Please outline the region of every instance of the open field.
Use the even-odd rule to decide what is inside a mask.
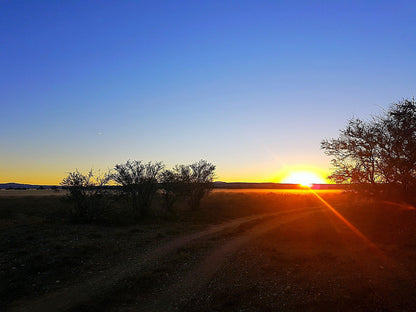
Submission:
[[[35,197],[54,196],[63,196],[67,194],[67,190],[58,190],[56,191],[48,189],[43,190],[33,189],[24,189],[20,190],[12,189],[0,189],[0,198],[3,197],[28,197],[26,196],[32,197],[37,196]]]
[[[187,211],[182,203],[177,204],[177,215],[159,216],[133,223],[119,222],[90,225],[69,223],[66,213],[68,207],[59,196],[25,196],[9,194],[0,198],[0,309],[14,311],[170,311],[176,309],[182,311],[414,311],[416,307],[416,210],[412,206],[361,197],[357,195],[334,191],[217,190],[205,199],[199,211]],[[110,217],[123,219],[122,211]]]

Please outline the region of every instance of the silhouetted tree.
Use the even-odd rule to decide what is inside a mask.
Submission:
[[[150,205],[157,190],[159,177],[164,167],[163,163],[159,162],[154,162],[156,163],[149,162],[145,164],[140,161],[133,160],[135,161],[128,160],[125,164],[117,164],[115,167],[115,173],[113,176],[113,180],[118,184],[122,186],[122,191],[129,196],[133,210],[139,216],[144,216],[149,214]]]
[[[366,183],[370,184],[381,183],[396,184],[401,185],[405,192],[416,185],[416,104],[414,99],[410,100],[404,100],[392,105],[383,115],[374,118],[370,121],[366,122],[359,119],[353,119],[349,121],[346,128],[341,130],[338,138],[326,139],[321,142],[321,147],[327,155],[333,157],[331,162],[335,171],[328,177],[338,183]]]
[[[382,147],[382,154],[381,156],[386,168],[386,173],[388,176],[388,182],[395,182],[401,184],[405,193],[412,186],[416,186],[416,103],[414,98],[411,100],[404,100],[396,104],[393,104],[381,120],[384,128],[383,136],[380,137],[380,143]]]
[[[200,206],[200,202],[207,193],[212,190],[213,186],[213,180],[215,176],[215,172],[216,166],[204,160],[201,160],[188,166],[183,166],[181,172],[182,178],[189,187],[189,196],[190,194],[189,203],[191,208],[196,209]]]
[[[179,198],[190,197],[193,189],[191,173],[191,169],[189,165],[177,165],[170,170],[166,170],[161,174],[160,181],[162,189],[162,195],[164,203],[166,209],[171,212],[174,204]]]
[[[164,204],[165,207],[167,211],[172,212],[173,210],[172,209],[174,204],[178,197],[178,192],[180,185],[180,180],[178,175],[172,170],[166,170],[161,173],[160,180],[161,185],[163,189],[162,190],[162,196]]]
[[[73,172],[70,172],[66,178],[64,178],[60,184],[64,187],[68,189],[69,193],[66,197],[67,200],[73,204],[73,209],[70,214],[79,221],[91,222],[97,219],[102,211],[104,210],[106,204],[103,198],[108,189],[104,187],[108,184],[112,177],[110,172],[103,174],[94,174],[92,170],[85,174],[80,173],[77,169]]]
[[[328,178],[338,183],[374,183],[381,179],[377,171],[379,158],[378,127],[377,123],[373,121],[369,122],[365,122],[359,119],[351,119],[348,123],[346,128],[340,131],[340,136],[335,139],[326,139],[321,142],[321,148],[324,149],[326,155],[334,157],[331,161],[334,171]]]

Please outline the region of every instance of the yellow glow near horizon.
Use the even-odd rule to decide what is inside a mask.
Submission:
[[[290,172],[286,177],[282,179],[281,183],[299,184],[300,185],[306,187],[310,187],[314,184],[324,184],[328,182],[321,176],[317,173],[310,171],[293,171],[295,172]]]
[[[272,163],[266,163],[251,167],[245,170],[238,168],[231,169],[224,166],[218,167],[218,172],[215,180],[226,182],[264,183],[265,182],[306,184],[315,183],[330,183],[324,178],[329,174],[326,170],[318,166],[313,166],[304,164],[279,167]],[[21,166],[16,166],[6,165],[0,166],[0,183],[8,183],[12,182],[19,183],[49,185],[58,185],[67,174],[73,170],[78,169],[82,172],[88,172],[89,167],[76,166],[77,164],[62,165],[57,163],[52,166],[43,164],[37,165],[33,163],[26,163]],[[291,175],[300,172],[312,173],[316,176],[312,179],[290,179]],[[103,167],[103,173],[107,167],[102,165],[93,169],[96,171]]]

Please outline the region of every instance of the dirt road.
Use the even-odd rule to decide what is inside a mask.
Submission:
[[[314,211],[303,218],[284,223],[254,238],[251,243],[238,251],[231,259],[227,259],[204,290],[180,306],[180,311],[416,311],[416,290],[414,259],[414,252],[411,259],[404,257],[400,250],[400,246],[372,242],[365,234],[359,235],[347,224],[324,206],[323,209]]]
[[[295,209],[288,211],[283,211],[272,214],[268,214],[256,215],[237,219],[221,224],[211,226],[205,230],[188,235],[179,237],[159,247],[157,243],[147,250],[140,250],[135,257],[131,257],[120,265],[90,279],[46,296],[36,300],[26,301],[16,303],[10,311],[63,311],[75,308],[96,298],[103,294],[110,292],[115,288],[122,287],[123,280],[142,274],[157,268],[159,261],[163,258],[194,241],[200,241],[206,238],[209,238],[218,233],[224,233],[230,230],[235,229],[243,225],[260,222],[261,223],[268,219],[281,215],[289,214],[293,211],[300,211],[300,209]]]
[[[188,300],[197,295],[200,289],[208,283],[213,276],[221,267],[233,254],[256,238],[278,227],[283,224],[292,222],[304,218],[315,210],[311,208],[306,211],[299,211],[295,214],[286,215],[282,215],[280,221],[276,217],[254,226],[240,234],[226,241],[218,246],[213,250],[199,263],[183,276],[179,276],[176,280],[167,290],[160,294],[155,299],[150,298],[151,302],[140,308],[144,311],[162,311],[178,309]]]
[[[177,238],[167,243],[137,254],[136,258],[89,280],[34,301],[18,303],[12,311],[174,311],[391,311],[412,311],[416,308],[415,271],[408,262],[397,256],[395,247],[373,242],[362,232],[335,214],[317,199],[316,205],[279,211],[275,214],[259,215],[237,219],[223,224],[213,226],[203,231]]]

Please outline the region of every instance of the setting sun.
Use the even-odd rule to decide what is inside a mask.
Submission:
[[[323,184],[327,183],[324,179],[317,174],[312,172],[304,171],[299,171],[297,172],[291,172],[287,177],[282,180],[282,183],[298,184],[304,187],[310,187],[314,184]]]

